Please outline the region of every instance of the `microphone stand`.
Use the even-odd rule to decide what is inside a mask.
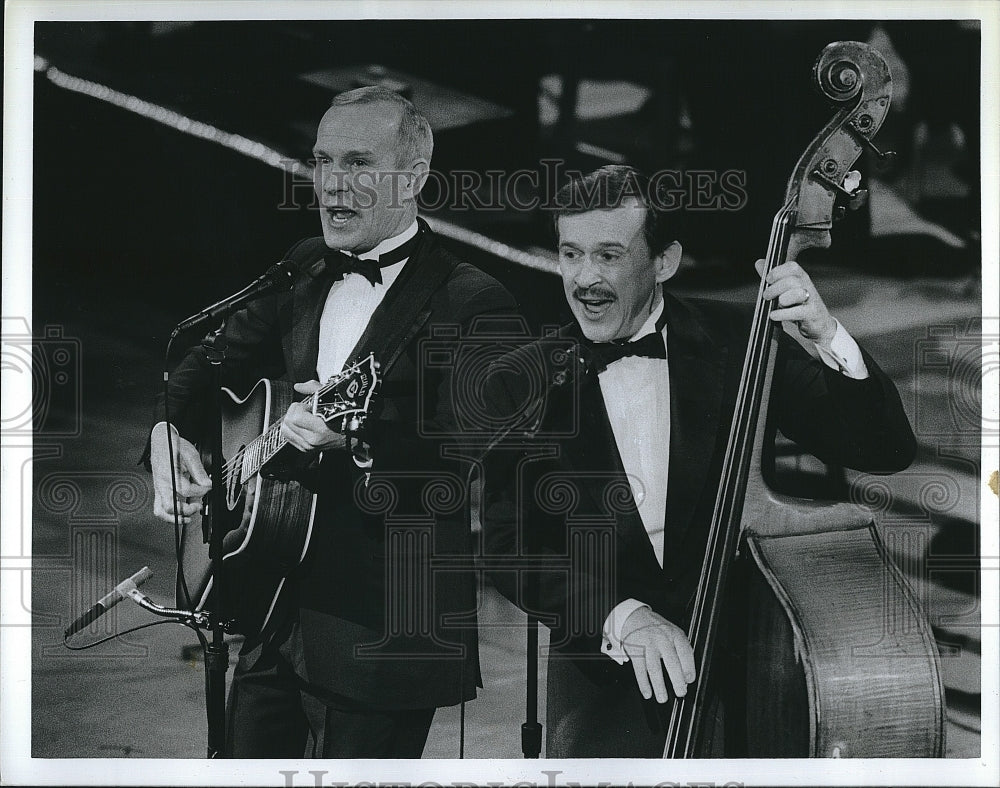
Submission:
[[[212,406],[206,416],[210,436],[208,447],[211,459],[210,475],[212,487],[204,514],[204,521],[208,528],[209,556],[211,563],[211,584],[207,605],[210,615],[211,642],[204,643],[206,708],[208,728],[207,755],[209,759],[223,757],[226,750],[226,722],[225,717],[226,679],[229,663],[229,648],[224,638],[226,627],[223,587],[224,580],[223,563],[224,514],[227,510],[222,435],[222,370],[227,344],[224,334],[225,320],[217,329],[207,334],[202,343],[211,371]]]
[[[218,328],[208,333],[201,343],[210,367],[211,404],[205,414],[206,448],[210,457],[209,465],[212,487],[202,511],[202,528],[205,542],[209,543],[210,573],[210,587],[204,610],[186,610],[159,606],[134,588],[125,594],[147,611],[179,622],[194,630],[198,637],[205,656],[205,688],[207,727],[207,758],[212,759],[226,756],[226,676],[229,664],[229,648],[224,635],[231,630],[232,622],[225,616],[224,576],[223,567],[225,514],[227,510],[222,435],[222,370],[227,344],[224,334],[225,324],[224,318]],[[211,632],[209,640],[202,631]],[[183,573],[183,567],[178,567],[178,572]]]
[[[136,595],[128,594],[150,612],[181,621],[195,630],[203,647],[205,658],[205,685],[207,725],[207,758],[224,757],[226,750],[226,677],[229,664],[229,647],[225,640],[225,633],[231,630],[232,624],[225,614],[223,558],[227,505],[225,482],[222,431],[223,394],[222,366],[225,360],[227,341],[224,335],[225,322],[229,315],[249,303],[272,293],[291,289],[299,270],[291,261],[283,260],[269,268],[265,274],[239,292],[184,320],[176,326],[171,336],[171,342],[182,332],[204,324],[219,321],[218,327],[206,335],[201,343],[210,367],[211,404],[205,415],[212,488],[203,509],[203,535],[209,547],[211,584],[204,611],[181,611],[158,606],[146,599],[143,604]],[[210,641],[201,633],[203,629],[211,631]]]
[[[142,608],[158,616],[174,620],[194,630],[197,635],[205,653],[206,705],[208,721],[208,737],[207,758],[224,757],[226,729],[225,720],[225,686],[228,663],[228,645],[222,640],[228,624],[216,613],[206,610],[189,610],[165,607],[155,603],[137,589],[132,589],[125,594]],[[201,630],[209,630],[213,634],[210,642]]]
[[[526,610],[527,617],[526,624],[526,719],[521,728],[522,752],[525,759],[536,759],[540,757],[542,746],[542,725],[538,722],[539,618]],[[538,578],[530,574],[525,580],[525,593],[528,601],[537,599],[537,590]],[[535,554],[533,532],[529,531],[525,536],[525,547],[531,554]]]
[[[540,757],[542,742],[542,726],[538,721],[538,655],[539,623],[537,617],[528,613],[527,620],[526,673],[526,720],[521,727],[522,752],[525,759],[536,759]]]

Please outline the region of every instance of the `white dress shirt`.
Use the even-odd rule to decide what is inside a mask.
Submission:
[[[628,356],[610,364],[599,375],[599,382],[608,416],[638,511],[659,563],[663,565],[663,541],[670,434],[670,387],[668,363],[666,359]],[[662,300],[633,338],[638,339],[653,332],[664,307]]]
[[[598,376],[609,420],[633,494],[637,508],[659,564],[663,565],[665,519],[670,437],[670,396],[669,359],[629,356],[611,363]],[[835,335],[828,350],[800,337],[794,327],[785,328],[813,357],[851,378],[864,379],[868,374],[859,346],[838,321]],[[636,609],[650,606],[639,600],[630,597],[614,607],[604,622],[602,651],[621,665],[629,659],[620,642],[625,621]],[[661,299],[641,328],[629,339],[633,341],[653,332],[664,307]],[[663,328],[665,344],[667,330]]]
[[[343,279],[333,284],[327,297],[321,317],[319,329],[319,346],[317,362],[317,379],[322,383],[341,371],[350,353],[364,332],[373,314],[407,262],[408,258],[381,269],[382,283],[373,285],[361,274],[349,271]],[[405,231],[380,243],[370,251],[357,255],[361,259],[377,260],[379,256],[397,248],[415,236],[419,228],[415,220]]]

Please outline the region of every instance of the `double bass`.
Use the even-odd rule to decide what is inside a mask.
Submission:
[[[698,757],[710,720],[713,654],[727,598],[726,583],[738,554],[752,563],[749,573],[744,736],[747,755],[754,757],[941,757],[945,748],[943,687],[936,644],[918,601],[886,551],[869,510],[857,504],[799,499],[782,494],[769,487],[764,469],[774,435],[767,415],[777,341],[762,278],[698,588],[688,633],[699,671],[686,696],[675,700],[670,713],[664,757]],[[827,248],[838,202],[859,200],[851,168],[865,149],[884,157],[871,140],[888,113],[892,86],[887,63],[876,50],[860,42],[833,42],[822,51],[813,68],[814,85],[839,109],[802,154],[788,182],[784,203],[774,218],[763,275],[812,247]]]

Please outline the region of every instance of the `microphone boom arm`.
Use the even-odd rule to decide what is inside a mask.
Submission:
[[[156,615],[177,620],[187,625],[202,629],[208,629],[212,627],[211,612],[203,610],[189,610],[166,607],[153,602],[150,598],[136,589],[132,589],[126,594],[130,599],[144,609]],[[228,622],[223,622],[223,628],[229,631]]]
[[[260,277],[235,294],[223,299],[178,323],[172,334],[172,338],[184,331],[223,320],[246,304],[272,293],[290,290],[299,271],[291,261],[283,260],[272,266]]]

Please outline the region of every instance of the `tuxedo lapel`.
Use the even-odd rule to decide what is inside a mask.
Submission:
[[[573,324],[564,328],[561,334],[576,343],[576,349],[566,355],[570,362],[563,368],[546,370],[550,385],[546,409],[561,419],[575,413],[576,422],[566,443],[563,461],[570,469],[584,473],[625,473],[608,415],[597,373],[575,365],[574,360],[580,355],[579,346],[582,336],[577,325]],[[566,382],[557,386],[550,384],[556,377]],[[587,486],[587,493],[594,493],[593,486]]]
[[[665,530],[665,562],[670,559],[671,545],[678,545],[690,527],[695,509],[703,493],[721,424],[723,391],[730,350],[726,342],[712,333],[689,305],[665,293],[667,324],[667,353],[670,381],[670,438]],[[626,474],[608,417],[597,375],[588,373],[579,380],[580,428],[568,442],[562,459],[564,466],[581,473]],[[651,544],[630,492],[629,505],[617,517],[618,532],[625,542],[656,561]],[[585,486],[584,493],[598,506],[603,503],[596,497],[596,485]],[[573,324],[563,334],[579,339],[579,328]]]
[[[433,255],[434,243],[425,224],[420,219],[420,239],[409,260],[374,312],[365,330],[348,357],[349,362],[373,352],[381,367],[381,375],[385,376],[405,346],[417,333],[430,315],[428,300],[453,269],[453,263],[439,255]],[[335,277],[330,271],[324,270],[315,275],[302,276],[292,292],[291,325],[285,335],[290,338],[291,377],[295,381],[315,379],[319,348],[319,322]],[[322,247],[319,254],[311,255],[307,263],[315,262],[326,249]]]
[[[679,544],[689,527],[694,510],[702,494],[720,428],[722,398],[729,348],[711,337],[689,306],[665,294],[667,315],[667,351],[670,380],[670,442],[665,529],[665,549],[668,554],[672,544]]]
[[[290,357],[294,368],[290,372],[292,381],[307,381],[317,378],[317,364],[319,345],[319,323],[327,297],[334,281],[333,275],[325,269],[314,277],[310,275],[301,276],[292,293]]]
[[[567,453],[568,463],[581,471],[585,469],[592,472],[625,473],[613,432],[611,428],[597,374],[589,372],[580,378],[579,407],[579,428],[571,438]]]
[[[384,379],[406,345],[419,331],[430,316],[429,299],[454,268],[454,263],[443,256],[432,254],[434,242],[426,225],[421,219],[420,224],[420,237],[417,245],[403,269],[374,312],[365,330],[348,357],[350,361],[373,352],[381,367],[381,374]]]

